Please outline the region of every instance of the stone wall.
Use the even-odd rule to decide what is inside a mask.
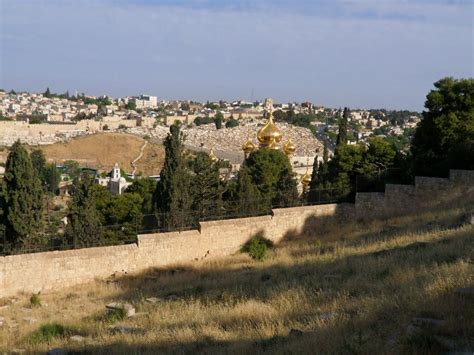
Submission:
[[[104,278],[116,272],[137,272],[153,266],[162,266],[199,259],[228,255],[237,252],[243,244],[255,234],[261,233],[267,238],[277,243],[285,237],[303,232],[310,227],[317,227],[318,218],[347,214],[353,209],[353,205],[343,205],[329,204],[325,205],[299,207],[273,210],[272,215],[217,221],[201,222],[199,230],[139,235],[135,244],[38,253],[0,257],[0,298],[22,293],[42,292],[84,283],[99,278]]]
[[[384,193],[356,193],[355,211],[357,218],[367,219],[377,217],[400,215],[408,213],[412,211],[433,207],[437,205],[458,200],[462,198],[474,200],[474,171],[462,170],[451,170],[448,178],[424,177],[415,177],[415,185],[386,184]]]
[[[407,213],[444,202],[456,201],[460,198],[471,197],[474,201],[474,171],[452,170],[449,179],[418,177],[415,181],[415,185],[402,185],[388,184],[384,193],[357,193],[355,204],[333,204],[277,209],[273,210],[271,215],[216,221],[201,222],[198,230],[138,235],[136,243],[128,245],[69,250],[0,257],[0,298],[12,296],[18,293],[29,293],[51,290],[84,283],[99,278],[104,278],[116,272],[137,272],[150,267],[170,265],[176,263],[228,255],[237,252],[246,241],[256,234],[261,234],[276,243],[287,237],[291,237],[313,231],[326,218],[340,218],[346,220],[354,216],[361,218],[373,218]]]

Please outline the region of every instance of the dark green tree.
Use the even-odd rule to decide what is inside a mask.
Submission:
[[[4,196],[3,201],[4,219],[6,234],[6,241],[14,248],[28,248],[40,245],[43,241],[43,194],[40,180],[33,166],[28,153],[24,146],[18,140],[12,147],[7,159],[5,168],[4,185]]]
[[[36,149],[31,152],[30,156],[34,170],[36,171],[37,175],[41,177],[43,174],[46,163],[46,159],[44,154],[41,149]]]
[[[221,129],[222,127],[223,118],[223,114],[219,111],[215,114],[214,121],[216,128],[217,129]]]
[[[96,207],[96,199],[94,185],[92,178],[88,175],[84,174],[79,182],[75,186],[72,198],[69,204],[68,222],[65,231],[65,236],[68,243],[76,248],[91,246],[95,245],[101,242],[100,217]]]
[[[48,86],[46,90],[43,95],[43,96],[47,98],[51,98],[52,96],[49,88]]]
[[[230,215],[237,216],[250,216],[257,215],[261,213],[268,213],[268,204],[263,201],[259,190],[252,180],[252,177],[250,176],[248,167],[245,164],[241,166],[239,171],[236,189],[235,198],[226,202],[226,208],[229,212]]]
[[[74,160],[66,160],[63,164],[65,172],[65,173],[69,175],[70,179],[76,182],[78,181],[81,175],[81,169],[78,162]]]
[[[154,180],[149,178],[140,178],[133,181],[132,185],[127,188],[126,193],[135,193],[139,195],[143,198],[142,209],[143,214],[151,214],[154,212],[153,203],[153,195],[155,191],[158,183]]]
[[[232,116],[226,123],[225,127],[228,128],[233,128],[239,126],[239,121],[235,119]]]
[[[256,185],[260,192],[261,198],[268,209],[272,206],[281,206],[290,204],[296,199],[297,195],[296,182],[292,168],[288,158],[284,153],[278,150],[264,149],[259,149],[249,155],[245,163],[249,174],[252,178],[252,182]]]
[[[337,147],[348,144],[347,143],[348,138],[348,122],[349,110],[348,108],[344,108],[343,116],[342,117],[339,121],[339,126],[336,144]]]
[[[416,130],[411,145],[411,152],[413,159],[413,171],[415,175],[438,176],[447,176],[450,169],[474,169],[474,79],[463,79],[443,78],[434,84],[435,89],[430,91],[425,102],[426,111],[423,112],[423,117]]]
[[[49,163],[51,164],[46,164],[46,165],[43,170],[42,176],[43,182],[44,180],[44,185],[47,191],[53,193],[53,194],[57,194],[59,189],[59,185],[61,178],[60,174],[54,163]]]
[[[207,154],[199,152],[193,162],[193,167],[194,175],[192,181],[192,210],[197,213],[197,218],[201,219],[206,218],[211,218],[221,214],[223,205],[222,200],[222,188],[219,176],[219,165],[211,162]]]
[[[174,228],[182,226],[188,226],[195,223],[195,219],[191,212],[191,207],[192,203],[191,196],[191,175],[187,167],[186,160],[184,156],[184,134],[180,131],[180,127],[176,125],[172,125],[169,133],[164,142],[165,150],[165,162],[160,174],[160,178],[154,196],[154,202],[160,221],[160,225],[166,228]]]

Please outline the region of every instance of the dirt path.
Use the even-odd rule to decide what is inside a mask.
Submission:
[[[140,149],[140,153],[138,157],[131,162],[131,165],[133,168],[132,174],[134,177],[137,169],[136,164],[136,162],[139,160],[143,157],[145,147],[147,146],[148,142],[146,139],[145,141],[141,148]]]

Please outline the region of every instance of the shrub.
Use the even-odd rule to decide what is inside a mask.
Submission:
[[[267,255],[268,248],[274,244],[269,240],[260,235],[256,235],[251,239],[242,247],[241,251],[249,254],[254,260],[263,261]]]
[[[105,318],[104,320],[110,322],[115,322],[120,321],[125,319],[127,315],[126,310],[122,308],[118,308],[114,309],[109,309],[106,311]]]
[[[37,307],[41,306],[41,301],[39,295],[40,294],[33,294],[30,298],[30,305],[33,307]]]
[[[226,123],[226,128],[233,128],[239,126],[239,121],[233,118],[230,118]]]
[[[43,325],[37,330],[32,333],[31,334],[28,339],[30,343],[36,344],[39,343],[49,342],[55,338],[63,336],[72,332],[62,325],[58,323],[49,323]]]

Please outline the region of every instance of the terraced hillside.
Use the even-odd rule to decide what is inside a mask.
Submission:
[[[265,261],[256,261],[244,253],[216,260],[202,260],[163,269],[152,269],[140,275],[118,275],[80,287],[37,296],[25,295],[12,300],[3,300],[4,307],[0,307],[0,350],[46,351],[56,347],[77,353],[113,353],[132,354],[165,352],[178,353],[338,353],[394,353],[439,353],[474,350],[474,254],[474,228],[470,215],[474,207],[473,203],[457,204],[451,207],[412,216],[392,218],[384,221],[335,223],[328,220],[310,235],[295,236],[270,249]],[[129,303],[137,312],[128,318],[126,311],[106,310],[106,305],[113,302]]]

